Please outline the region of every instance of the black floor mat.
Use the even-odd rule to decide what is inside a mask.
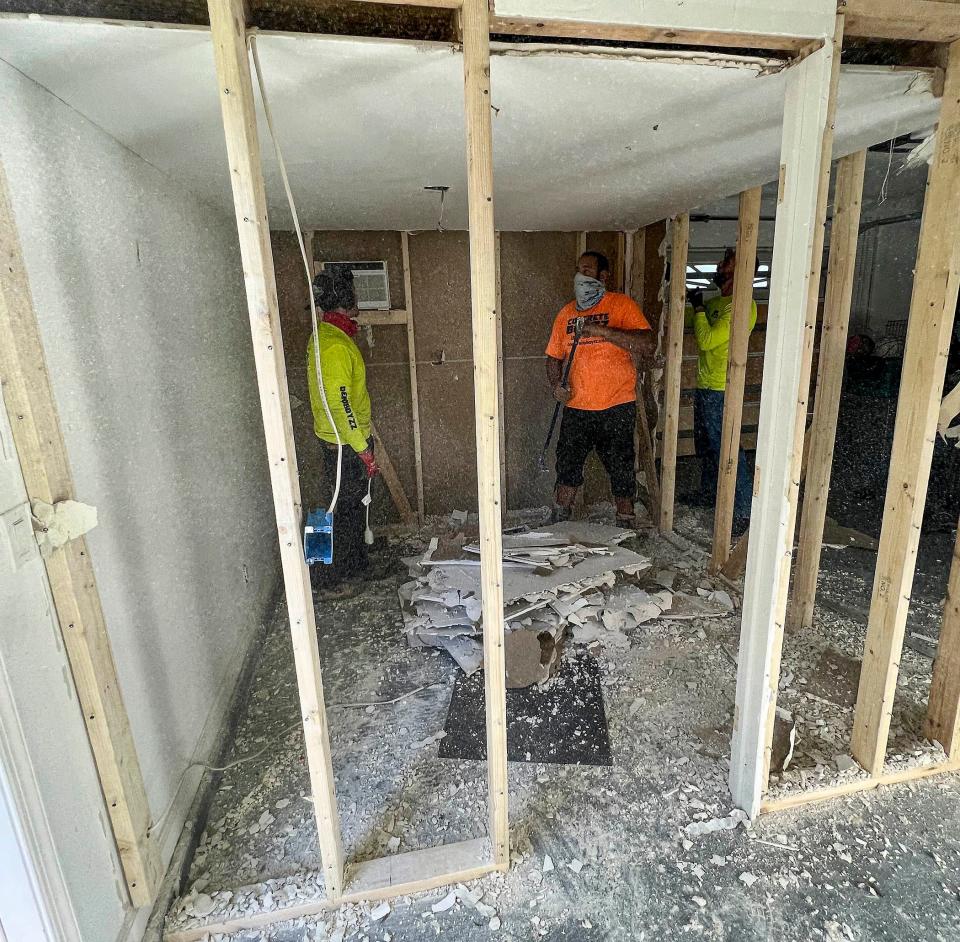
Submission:
[[[506,691],[508,759],[515,762],[574,764],[613,766],[598,666],[596,660],[587,653],[573,653],[568,650],[557,674],[546,687],[531,686]],[[440,742],[439,757],[455,759],[486,759],[486,744],[483,671],[479,671],[471,677],[459,676],[453,692],[445,726],[446,735]]]

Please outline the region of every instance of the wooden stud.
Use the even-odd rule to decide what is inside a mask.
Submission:
[[[823,323],[821,337],[813,421],[808,434],[808,455],[805,464],[805,486],[792,600],[787,619],[787,629],[812,626],[812,622],[838,418],[853,288],[866,157],[864,150],[842,158],[838,163]]]
[[[654,322],[650,317],[650,312],[646,310],[645,298],[646,284],[646,240],[647,232],[645,228],[629,234],[630,238],[630,250],[628,251],[629,271],[627,278],[627,293],[638,303],[652,326]]]
[[[582,486],[577,489],[573,510],[573,515],[574,519],[580,519],[583,513],[585,501],[585,487]],[[581,257],[587,250],[587,238],[588,234],[585,230],[577,233],[575,266],[577,266]]]
[[[768,814],[842,797],[874,790],[887,786],[917,781],[930,777],[960,771],[960,762],[950,761],[903,769],[881,775],[858,779],[835,786],[805,792],[782,799],[765,802],[760,806],[760,814]]]
[[[790,568],[800,486],[802,481],[809,440],[806,426],[808,414],[814,344],[819,307],[820,287],[833,147],[845,20],[840,13],[836,18],[833,41],[820,49],[822,55],[832,55],[828,90],[819,164],[819,179],[813,228],[813,245],[811,251],[803,338],[794,416],[794,443],[791,458],[789,484],[787,490],[787,532],[790,548],[784,558],[777,589],[775,613],[776,638],[773,645],[770,672],[773,679],[767,709],[765,760],[763,779],[765,789],[769,776],[769,762],[773,737],[783,635],[790,580]]]
[[[654,446],[645,405],[643,391],[643,377],[638,388],[637,411],[637,421],[635,439],[638,455],[639,467],[643,470],[651,519],[656,526],[659,517],[661,504],[660,491],[656,466]]]
[[[835,128],[845,19],[842,14],[837,16],[832,49],[832,66],[819,169],[820,174],[813,234],[813,241],[804,328],[803,346],[794,423],[794,445],[789,502],[789,520],[788,527],[792,541],[795,530],[799,489],[803,478],[810,437],[807,428],[813,354],[820,303],[820,289]],[[782,587],[783,610],[784,614],[789,588],[789,577]],[[770,734],[772,738],[773,715],[771,711]]]
[[[746,566],[749,536],[749,527],[734,546],[729,555],[727,561],[721,569],[721,574],[726,578],[735,580],[741,576]],[[801,466],[799,482],[803,484],[810,438],[809,429],[804,434],[802,449]]]
[[[360,326],[368,326],[372,327],[383,326],[397,326],[408,325],[410,319],[406,310],[402,309],[395,309],[387,311],[369,310],[357,312],[354,318]]]
[[[842,39],[842,17],[838,17],[834,40],[787,70],[780,181],[766,347],[768,362],[776,362],[778,369],[765,374],[762,395],[751,529],[741,627],[730,785],[735,803],[753,817],[757,813],[768,776],[769,757],[792,548],[793,521],[803,442],[794,433],[807,393],[801,388],[809,379],[812,325],[808,323],[812,285],[818,281],[822,242],[818,242],[817,229],[822,228],[824,163],[829,172],[829,137]]]
[[[404,523],[408,527],[416,527],[418,518],[407,497],[384,442],[375,424],[371,421],[370,428],[370,434],[374,441],[376,458],[381,474],[390,494],[394,504],[399,512]]]
[[[637,298],[633,291],[632,274],[634,255],[634,232],[628,230],[624,237],[624,292],[637,301]],[[637,399],[637,420],[634,431],[635,458],[634,467],[635,478],[639,486],[641,466],[639,414],[642,405],[641,386],[641,380],[638,374]]]
[[[62,636],[129,896],[135,908],[152,905],[163,875],[159,851],[151,831],[151,816],[139,762],[120,688],[93,567],[84,537],[75,538],[43,559]],[[28,498],[52,504],[77,497],[61,428],[56,401],[47,370],[43,347],[4,170],[0,163],[0,363],[0,381]]]
[[[941,744],[948,756],[953,760],[960,758],[960,527],[955,545],[944,606],[944,615],[934,665],[925,726],[926,737]]]
[[[635,24],[589,22],[564,19],[549,20],[541,17],[493,16],[491,23],[491,30],[497,34],[571,38],[586,40],[615,40],[634,43],[664,43],[715,48],[766,49],[796,52],[809,43],[809,39],[800,37],[757,33],[663,27]]]
[[[450,884],[463,883],[480,878],[494,869],[487,859],[486,837],[407,852],[360,863],[352,867],[344,894],[338,901],[320,898],[247,916],[225,920],[219,919],[199,926],[169,932],[164,937],[164,942],[202,942],[216,936],[266,928],[279,923],[317,915],[342,904],[383,900],[425,892]]]
[[[314,254],[314,246],[315,230],[303,230],[302,234],[307,257],[309,261],[311,270],[311,282],[317,271],[317,263]]]
[[[502,296],[501,273],[501,233],[496,231],[496,294],[497,316],[497,364],[499,411],[499,430],[501,493],[504,509],[508,510],[506,447],[505,432],[506,418],[505,411],[504,364],[502,330]]]
[[[457,10],[462,6],[462,0],[358,0],[358,2],[376,3],[379,4],[405,6],[413,6],[425,8]],[[309,9],[309,3],[305,6]]]
[[[251,327],[257,377],[277,521],[280,553],[302,713],[305,747],[327,895],[334,900],[342,893],[343,855],[324,700],[310,578],[301,546],[303,518],[269,229],[246,38],[245,5],[243,0],[208,0],[211,32]]]
[[[879,774],[883,767],[931,463],[948,350],[957,299],[960,252],[960,41],[951,44],[934,155],[928,178],[903,363],[900,390],[882,528],[854,720],[852,754],[870,773]]]
[[[646,410],[645,381],[648,377],[638,373],[637,396],[637,417],[634,432],[635,456],[635,476],[639,486],[641,470],[643,473],[647,507],[652,522],[656,526],[659,520],[660,494],[653,441]],[[643,308],[644,247],[644,230],[624,232],[622,251],[624,262],[623,282],[625,292]]]
[[[496,248],[494,224],[489,32],[489,14],[486,0],[465,0],[463,7],[463,41],[473,343],[478,492],[480,534],[490,834],[495,868],[505,870],[509,867],[505,668],[503,638],[502,534],[499,443],[499,401],[497,375],[497,349]]]
[[[626,277],[626,234],[622,231],[617,231],[616,253],[613,263],[614,268],[613,277],[615,290],[622,293],[626,292],[627,288]]]
[[[644,231],[642,263],[642,286],[643,294],[641,308],[660,342],[662,340],[663,328],[668,302],[663,296],[664,280],[667,268],[665,256],[661,255],[661,248],[666,240],[667,222],[664,220],[647,226]]]
[[[628,231],[620,234],[623,238],[621,253],[623,261],[623,284],[622,291],[636,300],[636,296],[633,293],[633,282],[632,275],[635,251],[634,248],[634,240],[636,233],[632,231]]]
[[[408,233],[404,230],[401,234],[401,241],[409,364],[409,375],[411,394],[417,500],[417,516],[421,526],[424,520],[425,512],[420,417],[417,372],[417,364],[414,325],[414,306],[412,294],[412,288]]]
[[[744,533],[730,552],[726,561],[719,573],[729,580],[735,581],[741,577],[746,567],[747,556],[749,545],[749,529]]]
[[[740,194],[737,249],[728,360],[724,398],[720,456],[710,571],[716,573],[721,569],[729,556],[740,450],[744,392],[753,303],[753,290],[759,230],[762,188],[756,187]]]
[[[664,392],[664,418],[661,463],[659,530],[669,533],[673,528],[677,450],[679,430],[681,375],[686,295],[686,270],[689,240],[689,214],[682,214],[672,219],[672,245],[669,308],[665,349]]]

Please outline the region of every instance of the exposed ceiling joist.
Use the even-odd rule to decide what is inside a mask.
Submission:
[[[960,3],[955,0],[841,0],[840,9],[846,14],[845,35],[849,37],[932,42],[950,42],[960,39]]]
[[[252,25],[268,30],[456,41],[457,35],[453,20],[462,0],[248,0]],[[810,38],[768,34],[761,30],[676,28],[660,23],[589,22],[582,20],[504,14],[505,0],[493,3],[492,32],[504,36],[531,37],[633,44],[639,43],[709,48],[761,50],[789,53],[800,51]],[[942,43],[960,39],[960,0],[840,0],[840,7],[846,14],[845,35],[852,39],[915,41]],[[207,25],[206,0],[0,0],[0,13],[37,14],[175,24]]]
[[[494,15],[491,19],[491,32],[495,34],[555,38],[574,38],[586,40],[612,40],[635,43],[675,44],[712,48],[760,49],[796,52],[809,43],[810,39],[743,32],[731,32],[711,30],[672,29],[650,26],[583,22],[564,20],[542,20]]]
[[[417,6],[431,8],[454,9],[460,9],[462,6],[462,0],[358,0],[358,2],[373,3],[404,6]]]

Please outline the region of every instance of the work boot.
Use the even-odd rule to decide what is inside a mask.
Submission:
[[[572,519],[573,506],[576,499],[578,488],[564,485],[558,485],[555,490],[554,498],[555,504],[551,519],[553,523],[562,522]]]

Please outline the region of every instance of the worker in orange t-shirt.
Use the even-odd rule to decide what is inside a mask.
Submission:
[[[547,376],[555,397],[564,407],[556,453],[555,520],[569,520],[578,489],[583,483],[583,463],[594,448],[609,475],[616,508],[618,525],[631,527],[635,524],[634,505],[636,494],[634,433],[636,421],[637,362],[652,355],[654,344],[650,326],[636,303],[626,295],[606,290],[611,268],[606,257],[599,252],[586,252],[580,257],[574,281],[575,298],[557,313],[546,352]],[[583,318],[584,326],[566,386],[562,385],[563,366],[573,344],[576,319]]]

